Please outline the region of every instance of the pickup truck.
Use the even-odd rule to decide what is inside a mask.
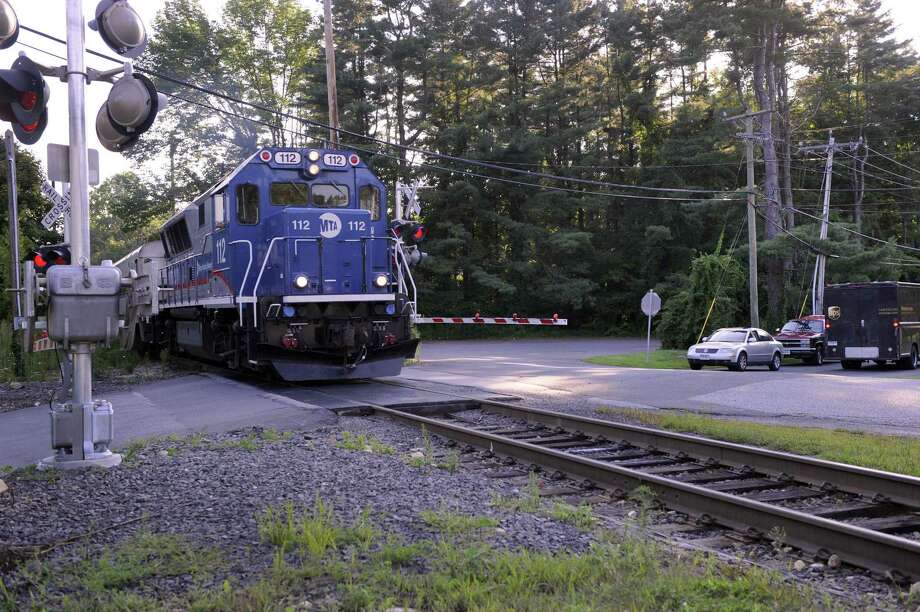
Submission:
[[[826,329],[826,321],[824,315],[810,315],[788,321],[781,329],[777,329],[774,338],[783,344],[783,356],[802,359],[807,363],[815,365],[823,365],[826,355],[827,338]]]

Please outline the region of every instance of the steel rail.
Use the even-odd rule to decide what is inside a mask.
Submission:
[[[712,439],[694,435],[535,408],[521,406],[499,401],[473,399],[442,391],[435,391],[388,381],[377,381],[394,386],[425,390],[466,402],[469,409],[479,408],[485,411],[542,425],[562,428],[612,440],[619,438],[637,446],[652,447],[660,450],[686,454],[690,458],[702,460],[715,459],[727,466],[742,468],[753,468],[768,475],[780,477],[790,476],[801,482],[824,488],[830,488],[879,501],[886,500],[913,508],[920,508],[920,478],[789,453]]]
[[[832,487],[838,490],[878,500],[884,499],[914,508],[920,508],[920,478],[788,453],[711,439],[698,436],[533,408],[527,408],[502,402],[486,400],[477,402],[483,410],[535,424],[558,427],[608,439],[620,438],[635,445],[682,453],[701,460],[713,458],[726,465],[740,468],[749,467],[773,476],[791,476],[796,480],[822,487]]]
[[[729,494],[549,448],[382,406],[365,404],[375,412],[417,426],[425,426],[431,433],[488,450],[494,453],[560,471],[575,479],[583,479],[603,488],[622,493],[642,485],[650,487],[665,506],[740,531],[763,535],[775,529],[783,529],[788,543],[815,555],[826,556],[835,553],[844,561],[897,579],[920,578],[920,543],[880,532]],[[497,403],[481,402],[492,406]]]

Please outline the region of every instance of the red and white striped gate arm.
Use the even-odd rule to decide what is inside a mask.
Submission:
[[[547,318],[487,317],[429,317],[415,316],[412,321],[417,324],[468,324],[491,325],[523,325],[546,326],[567,326],[567,319],[561,319],[557,317]]]

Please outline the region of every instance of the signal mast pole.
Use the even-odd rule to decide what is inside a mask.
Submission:
[[[66,14],[67,26],[67,71],[69,118],[69,153],[71,206],[70,227],[70,245],[73,261],[83,267],[90,266],[90,256],[88,189],[88,160],[86,130],[85,87],[86,83],[85,50],[85,26],[81,0],[67,0]],[[73,400],[76,405],[85,407],[92,404],[92,372],[91,347],[89,343],[76,343],[73,348]],[[84,455],[93,453],[91,439],[87,450],[87,441],[84,437]],[[84,431],[87,431],[87,421],[91,416],[84,408]]]
[[[331,0],[324,0],[324,32],[327,88],[327,99],[329,112],[330,130],[330,141],[333,148],[339,148],[339,135],[338,130],[339,126],[338,117],[335,56],[332,25],[332,15]]]

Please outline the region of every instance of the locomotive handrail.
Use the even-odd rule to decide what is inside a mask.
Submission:
[[[245,244],[248,246],[248,253],[249,257],[243,279],[238,293],[239,297],[243,297],[244,293],[243,293],[249,274],[253,259],[253,246],[251,240],[239,239],[228,242],[228,245]],[[240,324],[242,327],[243,319],[243,303],[238,301],[238,309]],[[255,311],[255,303],[253,307]]]
[[[290,237],[284,236],[279,237],[273,237],[270,242],[261,266],[260,271],[255,283],[252,294],[253,302],[253,321],[254,327],[258,328],[258,319],[257,314],[258,308],[257,295],[257,291],[261,282],[267,263],[275,243],[281,240],[286,240]]]

